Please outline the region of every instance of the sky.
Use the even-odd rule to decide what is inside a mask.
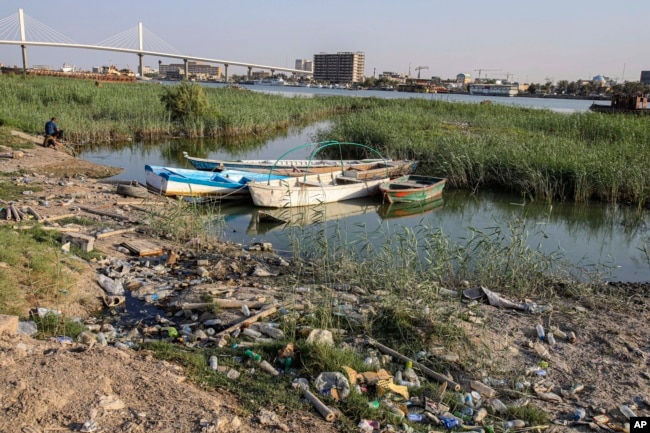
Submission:
[[[641,70],[650,70],[650,44],[644,19],[650,15],[650,1],[642,0],[549,0],[543,1],[499,0],[486,1],[470,0],[405,0],[389,2],[385,0],[303,0],[247,1],[197,0],[139,0],[82,1],[0,0],[0,40],[19,40],[17,11],[22,8],[26,23],[28,40],[70,42],[93,45],[112,38],[133,41],[129,48],[137,49],[137,26],[143,23],[145,50],[158,51],[165,45],[174,48],[176,53],[229,61],[293,68],[297,59],[312,59],[316,53],[365,52],[365,76],[377,76],[387,71],[418,76],[416,68],[422,66],[421,77],[454,78],[461,73],[490,78],[537,83],[590,79],[599,74],[620,81],[639,81]],[[65,63],[85,69],[111,64],[136,71],[139,63],[137,55],[95,50],[27,46],[28,66],[47,65],[55,70]],[[20,46],[0,44],[0,64],[23,66]],[[165,64],[179,61],[145,56],[144,65],[157,69],[159,59]],[[227,74],[246,74],[245,68],[231,66]]]

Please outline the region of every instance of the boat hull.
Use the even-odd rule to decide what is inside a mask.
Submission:
[[[369,179],[358,179],[351,177],[328,173],[319,175],[313,175],[262,182],[253,181],[249,183],[249,191],[254,204],[260,207],[276,208],[309,206],[371,196],[379,192],[379,185],[389,180],[389,178]]]
[[[145,165],[146,185],[149,190],[162,195],[169,196],[199,197],[206,196],[225,198],[246,198],[250,196],[247,185],[249,181],[265,179],[269,176],[250,172],[231,170],[218,173],[212,173],[204,171]],[[273,176],[277,179],[284,177],[278,176]]]
[[[427,201],[441,196],[446,183],[446,179],[426,176],[408,175],[384,183],[380,185],[380,190],[383,196],[384,200],[390,203],[414,203]]]

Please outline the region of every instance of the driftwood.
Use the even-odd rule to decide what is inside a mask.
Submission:
[[[392,356],[405,362],[411,362],[413,366],[417,367],[419,369],[428,377],[437,381],[441,383],[447,383],[449,387],[455,391],[460,391],[461,385],[453,381],[441,374],[434,371],[412,359],[405,356],[394,350],[375,341],[371,343],[381,352]]]
[[[336,417],[335,413],[319,399],[313,394],[309,390],[303,390],[303,395],[317,410],[323,417],[327,422],[333,422]]]
[[[109,237],[116,235],[133,232],[137,229],[134,227],[131,228],[115,230],[98,234],[94,237],[97,239],[101,239]]]

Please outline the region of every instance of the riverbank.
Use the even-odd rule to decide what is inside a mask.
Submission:
[[[25,235],[43,239],[42,233],[58,233],[30,253],[33,259],[43,248],[57,252],[59,273],[73,276],[65,286],[27,279],[15,285],[25,300],[20,320],[30,320],[26,312],[36,307],[63,311],[65,317],[81,317],[84,332],[69,340],[3,335],[0,340],[0,363],[3,367],[0,430],[42,431],[49,429],[79,430],[86,421],[94,420],[103,431],[207,432],[290,431],[359,431],[357,424],[364,419],[380,422],[382,431],[406,431],[399,416],[385,405],[405,403],[398,393],[383,394],[369,382],[359,384],[362,391],[338,402],[329,394],[321,394],[313,378],[324,372],[336,372],[351,380],[349,367],[360,373],[382,369],[397,383],[397,372],[404,373],[404,362],[366,342],[373,339],[417,361],[416,371],[423,386],[409,388],[409,397],[426,397],[435,407],[428,406],[431,416],[440,417],[442,403],[452,412],[466,410],[457,398],[472,390],[473,380],[488,385],[495,394],[481,387],[479,406],[489,409],[487,417],[479,423],[503,431],[506,421],[520,418],[540,430],[557,430],[567,425],[587,431],[588,425],[574,422],[571,417],[578,407],[586,409],[586,421],[597,422],[604,413],[610,418],[602,426],[620,429],[626,419],[620,408],[624,404],[641,416],[649,416],[650,377],[648,367],[650,332],[648,328],[650,293],[646,285],[619,287],[548,282],[545,289],[520,298],[503,287],[488,287],[500,294],[501,308],[471,281],[446,284],[427,280],[411,281],[405,269],[384,270],[391,284],[369,266],[350,261],[342,251],[337,257],[311,261],[277,256],[265,246],[245,246],[210,242],[199,226],[205,221],[177,202],[150,195],[140,196],[140,189],[119,189],[100,180],[106,173],[120,169],[85,163],[63,152],[15,143],[5,152],[22,152],[0,160],[0,176],[5,202],[12,201],[17,209],[31,208],[48,219],[0,220],[0,233],[11,240],[6,249],[18,248],[16,240]],[[328,422],[290,386],[296,377],[308,379],[312,392],[333,409],[334,422]],[[99,274],[125,282],[127,304],[114,304],[98,281]],[[66,254],[63,235],[76,234],[92,237],[93,253],[86,255],[74,248]],[[325,349],[304,342],[313,329],[331,330],[338,347]],[[275,378],[244,356],[245,348],[253,349],[282,373]],[[572,342],[555,331],[555,346],[539,341],[535,326],[576,334]],[[244,330],[273,332],[253,324],[253,318],[283,331],[282,338],[262,337]],[[298,348],[288,369],[278,362],[278,351],[291,344]],[[409,426],[419,432],[440,428],[427,422],[411,420]],[[153,286],[149,303],[132,299],[145,286]],[[176,339],[169,334],[170,319],[181,332],[185,323],[190,332]],[[97,338],[100,331],[109,335],[112,326],[117,337],[104,347]],[[443,382],[426,375],[425,366],[447,377]],[[125,320],[130,311],[150,311],[130,322]],[[210,369],[209,357],[216,356],[223,372]],[[230,336],[229,344],[220,347],[215,333]],[[250,304],[249,319],[241,309],[225,306]],[[164,287],[174,295],[162,299]],[[4,277],[12,266],[0,266]],[[25,230],[25,226],[43,227],[37,231]],[[367,405],[377,400],[379,410]]]

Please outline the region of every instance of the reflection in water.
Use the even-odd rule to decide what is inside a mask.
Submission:
[[[384,203],[379,207],[378,212],[379,216],[383,219],[389,219],[420,215],[436,209],[441,209],[444,205],[444,200],[441,196],[436,198],[422,202],[408,203]]]

